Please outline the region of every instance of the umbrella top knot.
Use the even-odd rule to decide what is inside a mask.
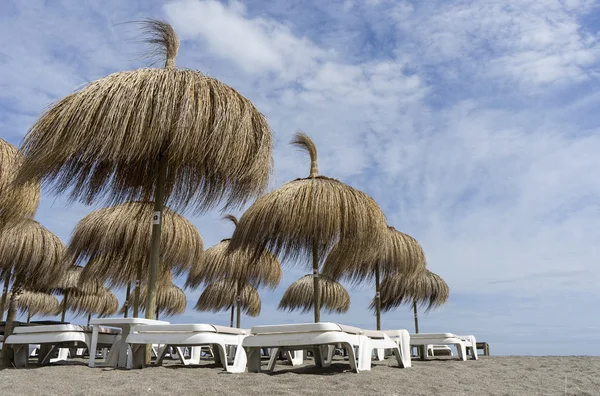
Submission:
[[[165,58],[165,68],[175,68],[175,61],[179,47],[179,40],[174,30],[171,25],[164,21],[155,19],[147,19],[140,22],[143,24],[142,30],[144,35],[144,41],[151,45],[151,55],[159,55]]]
[[[315,145],[308,135],[304,133],[299,131],[295,135],[291,143],[296,146],[308,152],[310,156],[311,161],[310,178],[316,178],[318,175],[317,150]]]

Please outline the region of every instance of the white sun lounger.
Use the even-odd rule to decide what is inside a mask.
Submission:
[[[410,335],[408,331],[403,329],[398,330],[384,330],[376,332],[378,333],[382,333],[386,335],[393,341],[397,344],[400,349],[404,362],[411,362]],[[376,356],[378,360],[383,360],[385,356],[390,354],[393,352],[390,350],[378,349],[376,352]]]
[[[419,333],[410,335],[410,346],[425,346],[426,350],[432,345],[447,345],[456,347],[458,358],[464,362],[467,358],[467,350],[469,350],[472,360],[478,360],[476,345],[476,341],[475,337],[471,335],[467,336],[458,336],[451,333]],[[427,359],[427,356],[423,356],[422,359]]]
[[[176,348],[180,360],[184,365],[200,363],[201,348],[192,348],[190,359],[185,359],[182,347],[187,346],[193,347],[204,346],[212,346],[213,351],[218,350],[214,355],[217,363],[222,363],[225,370],[231,373],[240,373],[245,371],[246,363],[246,355],[241,343],[247,335],[245,330],[227,327],[204,324],[171,324],[167,325],[142,325],[134,327],[126,340],[133,352],[133,367],[141,367],[143,363],[144,349],[143,344],[161,344],[157,359],[156,364],[161,365],[169,346]],[[232,364],[230,364],[230,355],[226,352],[233,346],[235,350]]]
[[[68,324],[68,325],[24,326],[15,328],[13,334],[7,338],[5,345],[11,345],[15,352],[15,366],[18,368],[25,367],[28,362],[28,358],[30,351],[29,345],[34,344],[40,344],[39,363],[43,365],[60,360],[66,360],[70,348],[75,347],[79,347],[83,344],[87,349],[91,345],[92,339],[92,329],[88,326],[84,326]],[[98,347],[110,347],[119,336],[119,333],[113,329],[101,328],[99,332]],[[51,357],[57,349],[59,349],[59,359],[51,359]]]
[[[254,326],[251,331],[252,335],[244,339],[243,345],[248,357],[248,372],[261,372],[261,348],[272,348],[268,371],[272,372],[276,363],[279,350],[292,351],[313,350],[316,365],[324,367],[330,365],[335,345],[341,344],[348,352],[350,365],[353,372],[367,371],[371,369],[371,356],[374,349],[393,349],[400,367],[411,367],[410,359],[405,361],[398,345],[382,332],[364,331],[359,328],[326,322],[319,323],[261,326]],[[299,359],[302,354],[298,354],[294,358]]]

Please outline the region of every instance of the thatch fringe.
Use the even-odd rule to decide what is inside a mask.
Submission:
[[[121,287],[137,278],[138,263],[142,264],[142,280],[147,278],[150,252],[153,206],[152,202],[128,202],[122,204],[97,210],[86,216],[77,224],[68,247],[67,260],[72,263],[86,265],[81,276],[83,282],[96,279],[102,282],[107,282],[112,287]],[[163,214],[161,249],[161,266],[174,271],[177,275],[189,269],[193,264],[201,265],[203,261],[203,243],[199,232],[189,220],[165,207]]]
[[[295,263],[300,256],[312,259],[313,245],[317,245],[320,261],[338,241],[352,240],[359,249],[382,244],[386,225],[385,216],[375,201],[366,194],[334,179],[316,175],[316,150],[307,135],[297,134],[293,143],[305,148],[315,160],[311,168],[311,177],[294,180],[259,198],[242,216],[230,243],[230,252],[239,249],[248,249],[258,253],[263,249],[267,249],[283,260],[289,259]]]
[[[165,204],[178,211],[190,205],[200,212],[224,201],[226,207],[237,207],[262,193],[267,186],[272,168],[272,132],[264,117],[249,100],[230,87],[197,71],[173,68],[176,50],[175,34],[165,22],[147,21],[146,32],[151,35],[150,41],[166,52],[166,68],[147,68],[115,73],[91,83],[53,105],[29,130],[22,147],[26,157],[17,179],[20,184],[41,180],[59,194],[70,191],[70,198],[88,204],[103,199],[108,205],[133,200],[153,200],[157,162],[162,155],[168,169],[165,184]]]
[[[416,303],[426,307],[427,311],[440,306],[446,303],[449,297],[449,288],[447,283],[438,275],[428,270],[411,276],[401,274],[397,274],[387,277],[382,281],[381,288],[381,308],[383,312],[387,312],[396,308],[403,304],[416,302]],[[373,310],[375,306],[375,299],[370,303]]]
[[[230,240],[226,239],[205,251],[203,263],[194,265],[188,275],[186,282],[186,287],[196,288],[203,284],[207,285],[219,280],[227,279],[236,280],[243,280],[256,287],[266,286],[272,289],[277,287],[282,277],[282,269],[280,263],[274,255],[267,251],[263,251],[261,255],[257,257],[246,250],[239,250],[229,253],[228,250]]]
[[[424,252],[417,240],[407,234],[397,231],[394,227],[388,226],[384,244],[375,246],[358,251],[352,241],[338,244],[331,251],[324,262],[322,273],[334,279],[343,279],[357,284],[367,279],[373,278],[377,267],[381,277],[401,272],[406,275],[415,274],[426,271],[426,261]],[[347,261],[348,251],[356,251],[354,260]]]
[[[104,287],[96,294],[86,294],[78,293],[68,297],[67,304],[68,309],[76,315],[96,315],[100,317],[113,315],[118,311],[119,307],[118,298],[108,289]]]
[[[172,283],[168,284],[159,284],[157,288],[156,301],[160,316],[170,316],[184,313],[187,305],[187,300],[183,290]],[[146,285],[142,285],[140,289],[140,312],[145,312],[146,307],[147,289]],[[132,309],[132,303],[131,301],[127,308],[124,304],[121,310],[122,314],[126,308]],[[136,292],[135,288],[130,295],[134,296]]]
[[[279,304],[278,309],[290,311],[299,310],[304,313],[312,311],[314,307],[314,284],[312,275],[306,275],[295,282],[291,284],[285,292]],[[343,313],[347,312],[350,306],[350,297],[347,291],[342,285],[326,276],[319,275],[319,282],[321,301],[321,308],[330,312]]]
[[[38,315],[43,315],[52,316],[60,314],[60,304],[58,300],[55,296],[48,293],[32,291],[30,290],[23,290],[20,295],[17,301],[17,307],[20,314],[27,313],[31,316]],[[7,296],[7,300],[10,300],[10,291]],[[4,308],[8,311],[8,303]]]
[[[236,304],[236,294],[237,286],[235,281],[227,280],[220,280],[207,286],[200,296],[196,305],[195,309],[199,311],[205,311],[216,312],[229,310]],[[247,284],[242,288],[241,297],[241,312],[245,315],[255,317],[259,315],[261,310],[261,301],[258,291],[251,284]]]
[[[83,267],[75,265],[70,265],[54,285],[53,290],[57,292],[63,293],[67,291],[88,294],[96,294],[101,292],[104,287],[102,283],[96,279],[93,279],[84,281],[81,277]]]
[[[25,288],[33,290],[45,290],[52,287],[54,283],[66,270],[63,258],[65,247],[60,239],[36,221],[29,219],[25,219],[8,228],[0,229],[0,269],[13,271],[15,282],[19,282]]]
[[[40,197],[40,186],[39,182],[34,181],[23,186],[18,186],[12,183],[24,159],[23,154],[14,146],[0,138],[0,228],[5,227],[14,222],[22,218],[33,218],[38,208]]]

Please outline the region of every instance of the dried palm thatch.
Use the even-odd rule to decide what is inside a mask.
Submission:
[[[16,221],[22,218],[33,218],[38,208],[40,197],[40,183],[36,181],[29,182],[24,185],[20,186],[13,184],[14,179],[24,159],[23,154],[14,146],[0,138],[0,228]]]
[[[340,243],[332,249],[323,266],[323,274],[327,275],[334,279],[345,279],[355,283],[375,279],[375,302],[380,297],[380,277],[398,273],[402,273],[408,276],[426,271],[426,264],[425,255],[421,246],[413,237],[404,233],[397,231],[394,227],[388,226],[385,241],[382,245],[374,245],[367,249],[357,252],[353,261],[347,261],[347,251],[356,249],[353,243],[349,242]],[[380,304],[375,304],[376,316],[376,329],[381,330],[381,315]]]
[[[318,275],[320,263],[327,252],[338,242],[351,241],[356,245],[356,250],[348,251],[347,260],[352,260],[355,253],[374,245],[380,245],[384,239],[386,222],[384,214],[374,200],[366,194],[334,179],[318,175],[316,146],[306,134],[297,133],[292,143],[308,152],[311,159],[311,168],[309,177],[292,181],[258,199],[242,216],[230,242],[230,252],[239,249],[248,249],[256,253],[266,249],[283,259],[295,259],[306,256],[311,257],[313,272]],[[321,304],[317,302],[315,306],[315,321],[318,323],[320,314],[317,309]],[[315,300],[318,300],[319,286],[314,286]],[[318,283],[319,278],[315,277],[313,282]]]
[[[381,309],[385,312],[396,308],[405,303],[416,303],[427,307],[426,311],[440,306],[447,302],[449,295],[449,288],[446,282],[438,275],[428,270],[427,271],[410,276],[399,274],[392,275],[384,279],[381,285]],[[375,307],[372,302],[371,307]]]
[[[87,294],[95,294],[100,292],[104,286],[98,279],[89,279],[85,282],[81,277],[84,267],[77,265],[70,265],[54,285],[54,291],[60,293],[71,292],[75,292]]]
[[[388,226],[385,243],[357,253],[356,260],[350,263],[344,259],[348,250],[356,249],[352,241],[338,244],[331,250],[324,263],[322,273],[334,279],[343,279],[355,283],[359,283],[380,276],[385,276],[401,272],[406,275],[415,274],[426,270],[426,261],[424,251],[418,242],[411,236],[398,231],[394,227]]]
[[[18,301],[17,306],[20,313],[28,312],[28,316],[41,315],[45,315],[52,316],[57,315],[60,311],[60,305],[58,299],[53,295],[46,293],[27,290],[23,290]],[[9,294],[8,298],[10,298]]]
[[[183,290],[172,283],[164,284],[165,283],[157,285],[157,299],[156,304],[157,312],[163,316],[170,316],[184,313],[187,305],[187,300]],[[147,295],[147,288],[145,284],[140,287],[140,308],[143,313],[145,310]],[[120,309],[122,314],[126,308],[125,305]],[[133,292],[135,294],[135,288]]]
[[[0,269],[13,271],[15,281],[15,285],[33,290],[41,290],[48,289],[63,274],[66,269],[63,259],[65,247],[61,240],[36,221],[29,219],[18,222],[8,229],[0,230]]]
[[[76,294],[71,297],[68,302],[68,308],[76,315],[96,315],[100,317],[113,315],[118,311],[119,307],[118,299],[116,297],[108,288],[104,287],[94,294]]]
[[[121,287],[137,279],[139,264],[142,268],[141,279],[146,279],[148,275],[150,253],[153,204],[149,202],[129,202],[97,210],[84,217],[76,226],[67,250],[67,257],[70,262],[85,265],[81,275],[82,283],[95,279],[106,283],[112,287]],[[163,219],[160,255],[161,266],[172,270],[179,274],[186,270],[193,264],[203,263],[203,243],[199,232],[189,220],[165,207]]]
[[[300,310],[304,313],[308,312],[314,308],[314,300],[313,296],[314,290],[314,283],[311,275],[306,275],[290,285],[284,294],[277,309],[291,311]],[[347,312],[350,306],[350,297],[346,289],[339,283],[327,277],[322,275],[319,283],[322,307],[330,312],[343,313]]]
[[[275,256],[267,250],[263,250],[259,255],[252,254],[249,250],[239,249],[231,252],[228,250],[230,239],[224,239],[218,244],[206,250],[204,257],[204,262],[193,264],[186,281],[186,287],[196,288],[202,284],[207,285],[219,280],[227,279],[236,280],[242,283],[249,283],[256,287],[265,286],[273,289],[277,287],[282,277],[281,265]],[[224,217],[237,225],[237,217],[230,215]]]
[[[233,308],[236,303],[236,298],[235,291],[237,286],[235,281],[224,279],[215,282],[207,286],[200,296],[196,305],[195,309],[199,311],[207,311],[214,312],[225,311]],[[246,315],[253,317],[259,316],[261,309],[261,302],[259,294],[255,287],[247,283],[241,290],[240,299],[240,304],[242,312]]]
[[[166,56],[165,68],[147,68],[115,73],[91,83],[79,91],[67,96],[51,107],[32,127],[24,140],[23,149],[26,159],[18,177],[20,183],[41,179],[52,186],[56,193],[70,192],[71,199],[89,203],[102,199],[111,204],[129,200],[148,199],[154,196],[159,157],[167,170],[164,182],[164,201],[178,211],[191,204],[198,210],[204,210],[222,201],[228,206],[244,203],[247,199],[260,195],[266,188],[272,167],[272,132],[264,117],[249,100],[230,87],[197,71],[175,68],[175,60],[179,46],[177,35],[168,23],[156,20],[145,20],[142,26],[154,53]]]

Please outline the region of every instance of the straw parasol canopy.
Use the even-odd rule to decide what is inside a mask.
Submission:
[[[163,270],[160,274],[157,286],[157,301],[156,305],[157,309],[157,318],[159,313],[164,316],[171,316],[176,314],[180,314],[185,312],[187,301],[184,291],[173,283],[171,271]],[[147,288],[145,284],[139,287],[140,292],[140,309],[145,312],[145,304],[147,297]],[[120,313],[124,313],[128,306],[124,304]],[[136,290],[134,289],[133,293],[135,294]]]
[[[306,275],[290,285],[284,294],[277,309],[291,311],[300,310],[304,313],[308,312],[314,308],[314,301],[313,297],[314,291],[314,283],[311,275]],[[326,276],[322,275],[319,283],[322,307],[330,312],[343,313],[347,312],[350,306],[350,297],[346,289],[339,283],[331,279]]]
[[[107,287],[102,287],[97,293],[91,294],[76,294],[71,297],[68,302],[68,309],[76,315],[96,315],[100,317],[113,315],[118,311],[119,305],[117,297]]]
[[[63,259],[65,247],[61,240],[36,221],[29,219],[25,219],[7,229],[0,230],[0,269],[13,271],[15,282],[13,289],[17,286],[33,290],[48,289],[65,270]]]
[[[267,186],[272,168],[272,132],[264,117],[249,100],[230,87],[199,72],[174,67],[180,41],[169,23],[157,20],[147,20],[142,23],[148,42],[165,60],[165,68],[147,68],[115,73],[91,83],[79,91],[67,96],[51,107],[31,128],[24,141],[23,148],[26,158],[17,178],[20,183],[41,180],[52,186],[56,193],[70,192],[71,199],[91,203],[102,199],[112,204],[129,200],[153,200],[154,206],[149,277],[149,295],[146,316],[152,320],[154,314],[155,286],[158,274],[163,207],[165,203],[179,211],[190,205],[200,212],[222,202],[228,207],[240,205],[261,194]]]
[[[25,185],[19,186],[13,184],[14,179],[24,159],[23,154],[14,146],[0,138],[0,229],[8,224],[23,218],[33,218],[38,208],[40,197],[40,184],[36,181],[29,182]]]
[[[153,203],[137,201],[125,203],[97,210],[84,217],[75,227],[67,251],[68,257],[72,262],[85,265],[81,275],[83,283],[95,279],[106,283],[111,287],[123,287],[128,283],[138,279],[138,273],[141,264],[141,279],[146,279],[149,271]],[[199,232],[190,221],[166,207],[164,211],[160,252],[161,268],[171,270],[178,274],[188,270],[193,265],[203,265],[203,242]]]
[[[199,311],[207,311],[214,312],[225,311],[233,308],[236,303],[236,297],[232,290],[235,290],[235,282],[225,279],[214,282],[207,286],[200,296],[196,305],[195,309]],[[240,304],[243,314],[253,317],[259,316],[261,309],[261,302],[259,294],[255,287],[247,283],[241,290],[240,297]]]
[[[61,321],[65,321],[66,312],[68,308],[68,299],[72,293],[93,294],[97,294],[102,290],[103,286],[102,282],[101,282],[96,279],[89,279],[85,281],[80,277],[83,271],[83,267],[76,265],[70,265],[58,280],[53,289],[54,292],[61,293],[63,296],[61,314]]]
[[[51,286],[55,279],[59,277],[64,270],[63,257],[65,247],[59,238],[35,221],[30,219],[24,219],[7,228],[0,229],[0,269],[4,271],[13,271],[14,278],[4,334],[5,339],[12,334],[13,323],[16,318],[17,306],[24,287],[33,290],[42,290]],[[13,356],[12,350],[8,348],[2,348],[3,367],[10,367]]]
[[[248,249],[256,252],[266,248],[282,259],[296,259],[305,256],[311,257],[315,286],[314,306],[315,322],[320,320],[319,286],[319,265],[327,252],[338,242],[352,240],[358,248],[347,253],[346,260],[351,261],[355,252],[382,243],[385,233],[385,216],[375,201],[366,194],[332,178],[318,175],[317,150],[311,139],[305,133],[297,133],[292,143],[309,153],[311,160],[311,168],[309,177],[294,180],[258,199],[242,216],[230,243],[230,250],[241,249]]]
[[[266,249],[261,251],[258,256],[247,250],[240,250],[229,251],[230,239],[223,239],[221,242],[205,251],[203,263],[195,263],[190,270],[186,282],[186,287],[196,288],[203,284],[209,284],[221,279],[238,279],[243,283],[247,282],[256,287],[264,286],[274,290],[278,286],[282,277],[282,271],[280,263],[274,255]],[[223,217],[237,226],[238,222],[237,218],[231,215],[227,215]]]
[[[334,279],[344,279],[356,283],[373,280],[375,284],[375,302],[380,298],[380,281],[381,277],[399,273],[408,276],[426,271],[426,261],[424,252],[417,240],[407,234],[397,231],[394,227],[388,226],[385,242],[381,245],[377,245],[358,253],[353,261],[348,262],[346,258],[346,252],[355,248],[352,243],[346,242],[338,244],[332,249],[323,266],[323,274],[327,275]],[[375,307],[376,315],[376,329],[381,330],[380,304],[376,303]]]
[[[446,303],[449,297],[449,288],[446,282],[438,275],[428,270],[411,276],[401,274],[397,274],[386,277],[381,284],[381,307],[382,311],[386,312],[397,308],[404,303],[412,303],[414,312],[416,332],[418,332],[417,303],[426,307],[426,311],[440,306]],[[375,308],[376,300],[374,299],[371,304],[371,308]]]
[[[60,305],[58,299],[53,295],[47,293],[31,291],[32,290],[23,290],[17,304],[17,308],[20,313],[24,313],[27,312],[29,317],[36,315],[47,315],[52,316],[58,314],[60,311]]]

